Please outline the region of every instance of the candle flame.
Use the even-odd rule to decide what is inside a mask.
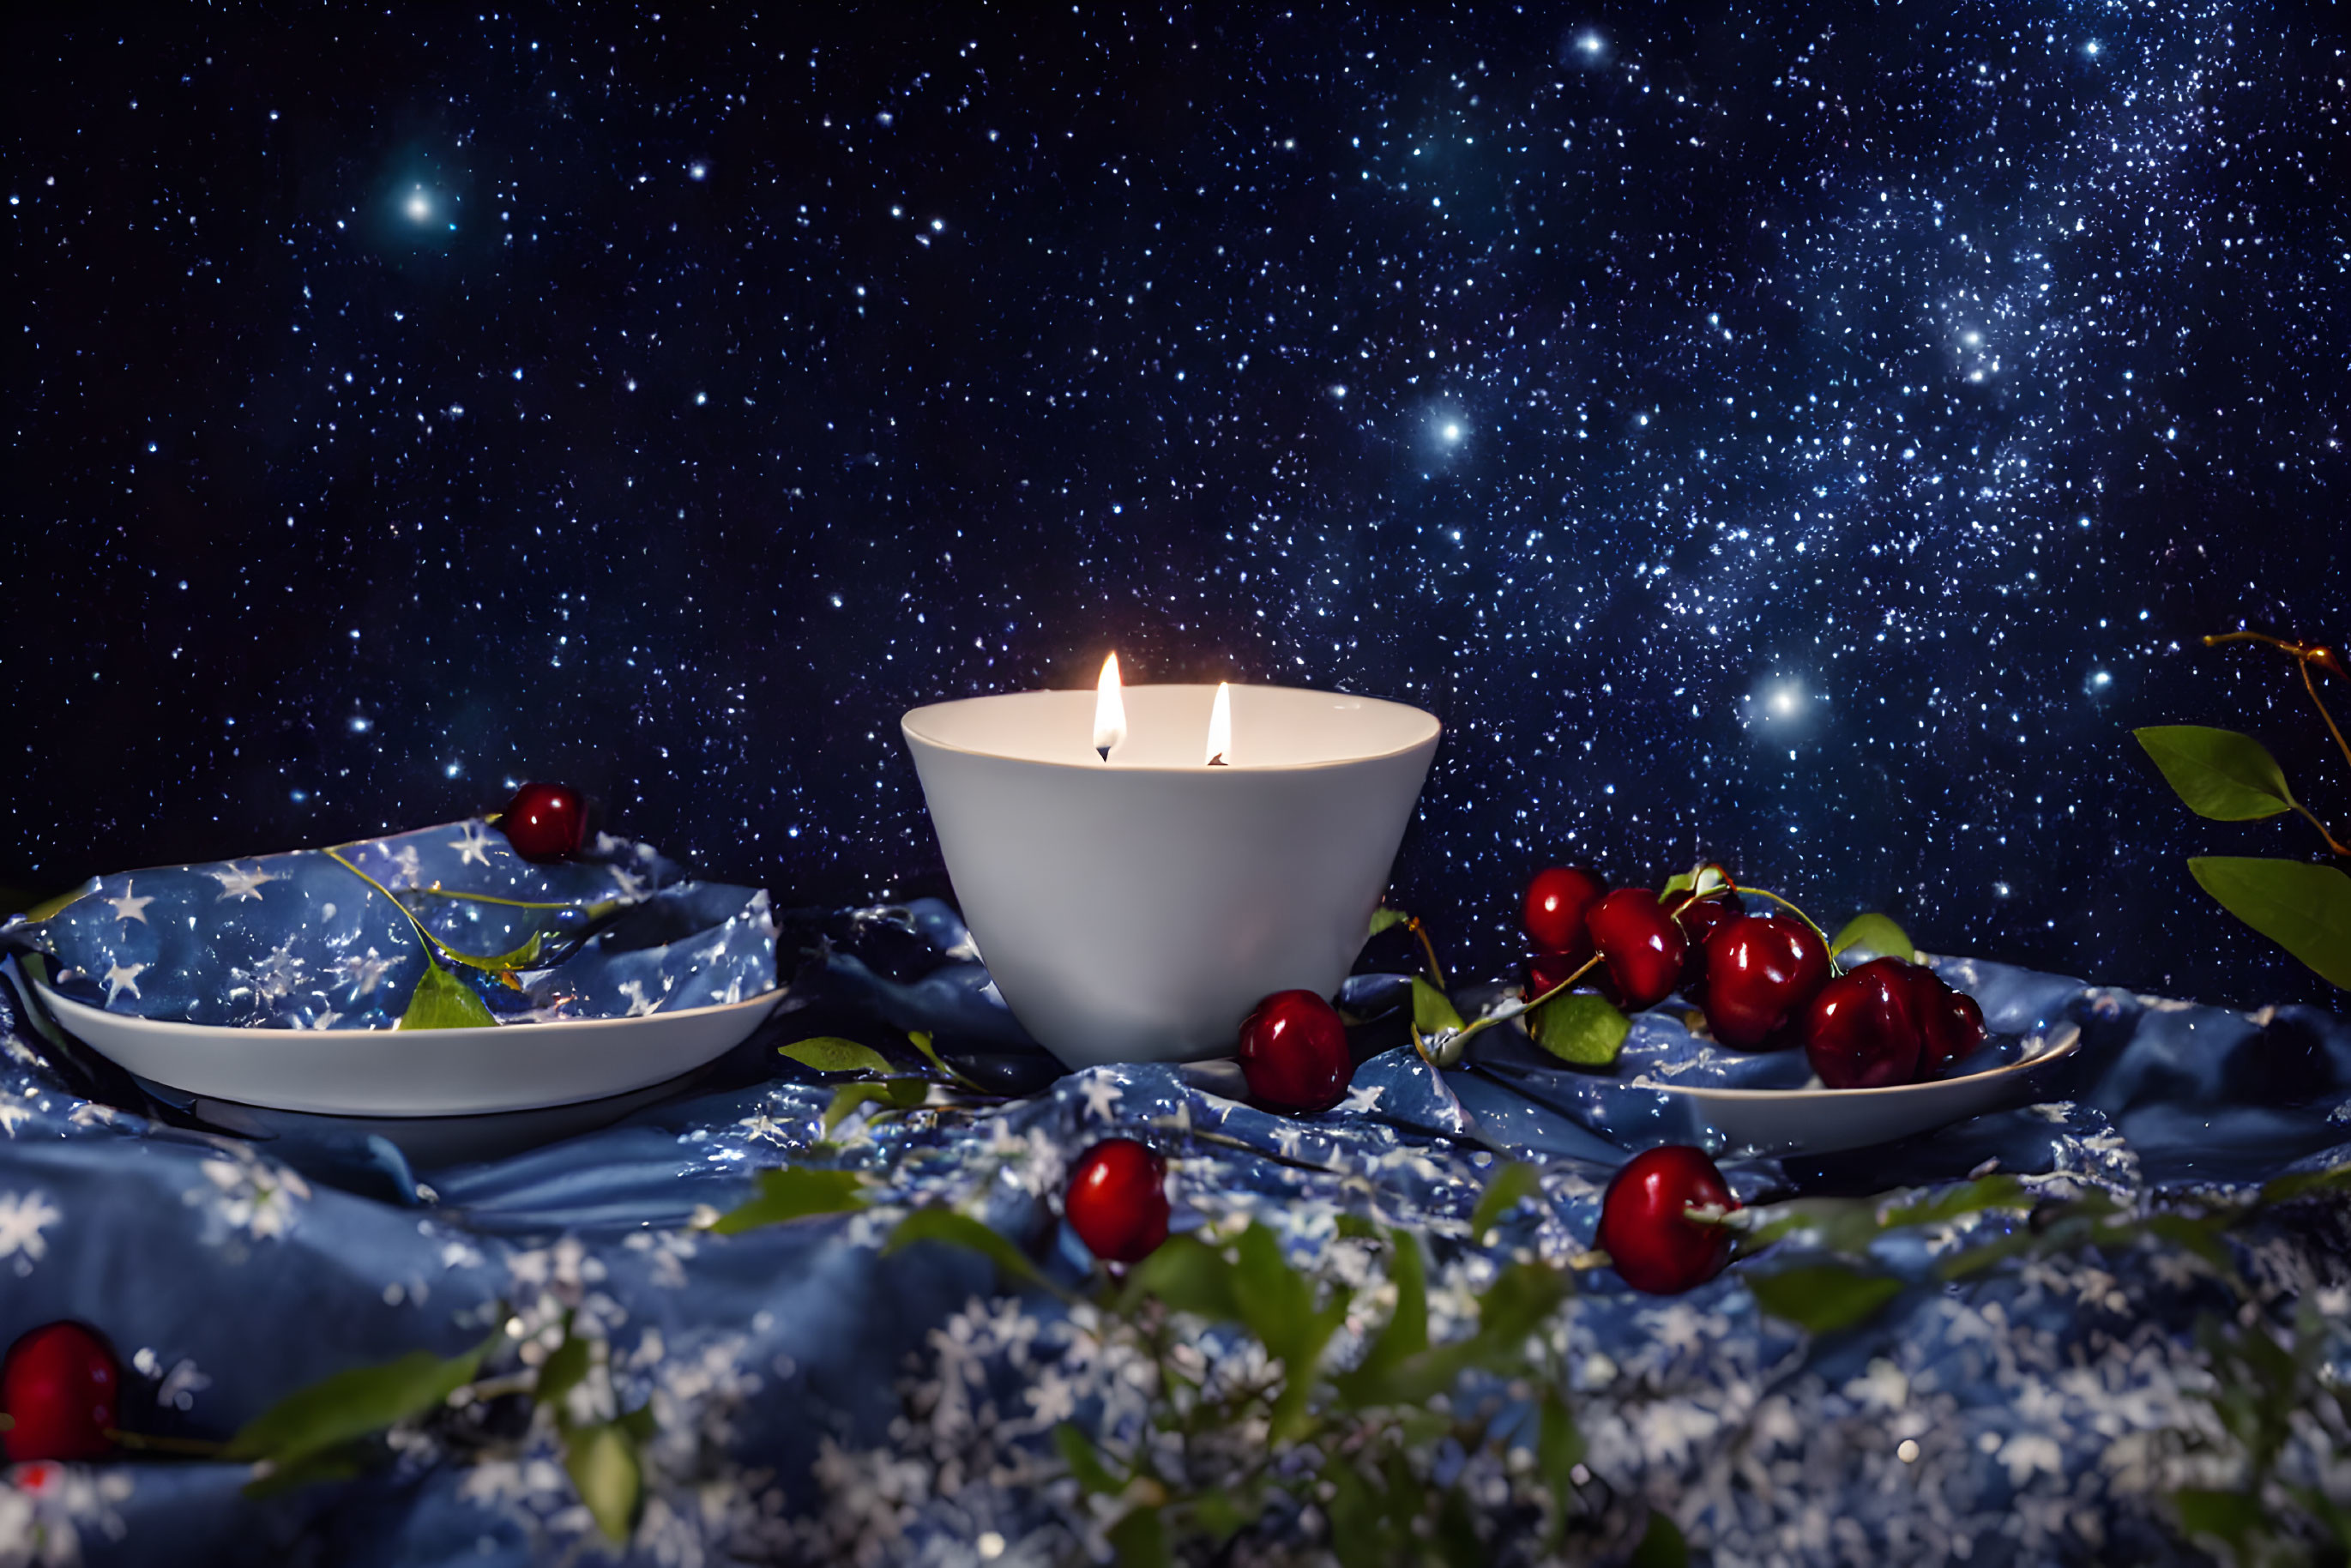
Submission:
[[[1118,659],[1114,652],[1106,658],[1098,684],[1098,697],[1093,727],[1093,746],[1105,762],[1110,752],[1124,741],[1127,732]]]
[[[1207,766],[1225,766],[1230,763],[1231,727],[1229,684],[1220,682],[1217,689],[1207,732]]]

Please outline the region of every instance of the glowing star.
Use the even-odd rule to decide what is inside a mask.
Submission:
[[[249,898],[258,902],[261,898],[259,889],[262,885],[280,879],[256,864],[249,869],[242,869],[230,862],[225,862],[225,869],[211,871],[205,873],[220,882],[223,891],[219,896],[220,901]]]
[[[129,965],[112,965],[101,981],[108,987],[108,1005],[111,1006],[122,992],[127,991],[136,999],[141,995],[136,982],[138,978],[150,966],[142,963]]]
[[[432,204],[420,188],[412,193],[404,204],[404,211],[413,221],[423,222],[429,220],[432,215]]]
[[[1447,423],[1441,430],[1442,436],[1448,443],[1459,442],[1463,434],[1462,427],[1457,423]]]
[[[155,901],[153,896],[134,897],[132,894],[134,883],[127,879],[124,894],[117,898],[104,901],[115,910],[119,919],[126,921],[135,920],[147,925],[147,918],[143,912],[146,906]]]

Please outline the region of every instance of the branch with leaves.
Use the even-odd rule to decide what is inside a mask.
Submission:
[[[2188,866],[2200,886],[2231,914],[2339,988],[2351,988],[2351,875],[2335,866],[2272,857],[2191,857]],[[2329,857],[2351,859],[2351,849],[2294,794],[2277,761],[2259,741],[2240,732],[2201,726],[2178,725],[2138,728],[2134,733],[2186,806],[2209,820],[2237,822],[2296,812],[2318,832]],[[2240,631],[2204,638],[2207,646],[2244,641],[2275,648],[2294,661],[2303,685],[2349,767],[2351,745],[2322,697],[2314,671],[2346,680],[2345,665],[2335,649]]]

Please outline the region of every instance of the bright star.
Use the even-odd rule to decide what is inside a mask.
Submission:
[[[431,217],[433,209],[429,200],[420,188],[410,195],[405,204],[406,214],[413,220],[423,223]]]
[[[1449,423],[1443,427],[1442,433],[1444,439],[1449,442],[1457,442],[1460,440],[1463,433],[1459,424]]]
[[[707,176],[707,166],[704,163],[698,162],[689,165],[687,172],[690,179],[700,182]]]

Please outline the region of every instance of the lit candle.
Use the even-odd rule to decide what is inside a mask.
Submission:
[[[1360,949],[1439,738],[1437,721],[1421,710],[1374,698],[1281,687],[1142,685],[1123,694],[1112,659],[1096,690],[1029,691],[952,701],[907,712],[902,725],[961,910],[1000,996],[1030,1033],[1066,1064],[1189,1060],[1231,1054],[1241,1020],[1263,996],[1291,988],[1334,994]],[[1236,727],[1249,736],[1239,755],[1230,749]],[[1099,761],[1083,761],[1090,734]]]
[[[1114,651],[1106,659],[1098,682],[1092,743],[1102,759],[1106,762],[1110,752],[1124,741],[1127,730],[1118,659]]]

